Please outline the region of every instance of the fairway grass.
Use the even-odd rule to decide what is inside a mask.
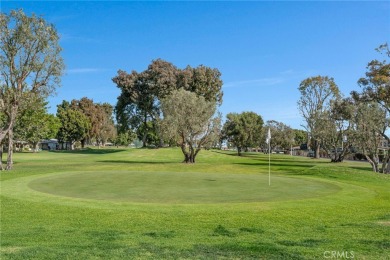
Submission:
[[[237,157],[233,152],[201,151],[196,165],[181,164],[182,156],[179,149],[161,149],[93,149],[71,152],[43,152],[35,154],[25,153],[15,155],[15,169],[11,172],[1,172],[1,259],[167,259],[232,259],[325,259],[334,252],[358,259],[390,259],[390,176],[372,173],[367,164],[354,162],[332,164],[327,161],[273,154],[271,168],[271,186],[268,186],[268,156],[256,153],[248,153],[243,157]]]

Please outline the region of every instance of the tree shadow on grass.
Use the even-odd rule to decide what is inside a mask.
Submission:
[[[357,170],[366,172],[370,172],[375,173],[372,169],[371,167],[349,167],[349,168]]]
[[[139,161],[121,160],[100,160],[95,162],[102,163],[115,163],[132,164],[173,164],[182,163],[178,161],[176,162],[171,162],[163,161],[165,162],[153,161]]]
[[[296,168],[311,168],[315,166],[315,165],[308,164],[304,164],[286,163],[281,163],[273,161],[271,161],[271,167],[287,168],[291,169]],[[266,162],[260,162],[248,163],[244,162],[240,163],[236,162],[231,164],[250,166],[267,166],[269,165],[268,161]]]
[[[123,149],[110,149],[102,148],[104,149],[99,149],[85,148],[87,149],[73,150],[61,150],[51,151],[55,153],[75,154],[108,154],[122,152],[127,150]]]
[[[315,160],[317,159],[312,159],[311,158],[312,162],[309,162],[309,160],[297,160],[298,158],[301,159],[306,157],[302,157],[298,156],[280,158],[279,156],[283,156],[282,155],[274,154],[278,157],[273,157],[274,153],[271,156],[271,161],[274,162],[283,162],[297,164],[306,164],[311,165],[311,167],[315,166],[311,163],[313,162],[317,165],[318,164],[326,164],[330,163],[330,161],[321,159]],[[260,157],[260,155],[264,155],[265,154],[259,153],[252,153],[254,152],[248,153],[244,153],[240,156],[237,155],[237,153],[233,153],[229,151],[228,152],[218,151],[214,151],[216,150],[212,151],[212,152],[224,155],[231,156],[238,158],[247,158],[263,162],[268,164],[268,155],[267,158],[263,157]]]

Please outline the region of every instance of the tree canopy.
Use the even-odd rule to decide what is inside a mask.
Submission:
[[[214,102],[218,104],[222,103],[222,81],[220,78],[221,74],[217,69],[213,69],[202,65],[195,68],[188,66],[183,70],[178,68],[171,63],[158,58],[152,62],[145,71],[139,72],[133,71],[130,73],[120,70],[117,75],[112,80],[121,91],[115,110],[119,129],[120,132],[125,132],[131,129],[138,132],[145,146],[147,145],[148,135],[150,138],[150,131],[153,131],[158,139],[162,140],[161,130],[158,123],[162,116],[161,107],[161,101],[168,96],[175,90],[183,89],[194,93],[198,96],[204,97],[206,101]]]
[[[70,102],[64,101],[59,105],[57,107],[57,116],[61,123],[57,136],[60,142],[66,142],[70,143],[72,149],[76,141],[80,141],[86,137],[90,128],[90,123],[88,118],[80,111],[71,107]]]
[[[174,92],[161,101],[161,107],[164,117],[161,125],[164,133],[167,138],[176,140],[183,153],[185,163],[194,163],[197,155],[201,149],[211,143],[218,138],[218,133],[220,126],[220,117],[213,117],[216,110],[216,102],[207,101],[203,96],[199,96],[192,92],[181,89]]]
[[[390,63],[386,60],[381,61],[373,60],[368,63],[367,68],[366,76],[359,79],[358,83],[363,89],[363,93],[353,92],[352,91],[352,95],[357,99],[368,101],[373,101],[379,104],[389,112],[390,112]],[[376,50],[389,58],[390,58],[390,50],[387,43],[379,46]]]
[[[321,135],[320,136],[321,125],[320,123],[324,113],[330,109],[330,105],[332,100],[338,99],[340,96],[339,88],[334,81],[334,79],[327,76],[317,76],[313,77],[310,77],[304,80],[300,83],[299,90],[301,94],[300,98],[298,102],[298,107],[302,116],[303,116],[306,122],[306,128],[314,142],[315,152],[315,157],[319,158],[320,141]]]
[[[224,139],[233,144],[237,149],[239,155],[241,155],[243,149],[246,149],[250,147],[257,147],[260,145],[260,141],[262,137],[263,120],[261,116],[253,112],[244,112],[240,114],[234,113],[230,113],[226,115],[227,120],[223,126],[222,133]]]
[[[270,120],[266,122],[266,128],[270,128],[272,139],[271,143],[270,144],[271,150],[278,149],[285,150],[289,149],[293,145],[294,141],[295,134],[292,128],[285,124],[281,122],[273,120]]]
[[[380,161],[376,158],[377,153],[370,149],[376,149],[377,145],[374,139],[384,138],[390,144],[390,137],[387,130],[389,126],[390,116],[390,64],[387,60],[379,61],[375,59],[369,62],[367,66],[367,70],[364,77],[363,77],[358,80],[358,84],[362,87],[362,92],[354,91],[351,93],[352,97],[357,103],[356,107],[360,109],[369,111],[373,115],[366,119],[362,113],[355,113],[363,119],[357,121],[360,130],[366,133],[366,137],[360,136],[359,144],[368,161],[370,162],[374,171],[381,171],[384,173],[390,173],[390,154],[388,151],[382,160],[382,165],[381,169],[375,163],[375,161]],[[376,50],[390,59],[390,51],[387,43],[386,43],[379,46]],[[368,134],[367,129],[371,129],[373,136]],[[372,103],[376,103],[379,107],[375,107]]]
[[[70,107],[81,112],[86,116],[89,122],[90,126],[88,130],[87,134],[81,141],[82,148],[86,143],[91,144],[93,138],[98,144],[98,145],[102,144],[103,145],[110,139],[114,140],[116,137],[116,131],[113,120],[112,116],[113,112],[113,108],[110,104],[106,103],[101,104],[99,103],[94,103],[93,100],[86,97],[84,97],[79,100],[74,99],[70,102]]]
[[[55,138],[59,129],[60,125],[59,119],[53,115],[48,113],[46,108],[47,104],[41,97],[35,97],[37,98],[35,102],[31,100],[28,108],[19,111],[18,118],[14,130],[14,135],[15,139],[28,142],[32,144],[35,152],[38,148],[37,146],[39,142],[43,139],[48,139]]]

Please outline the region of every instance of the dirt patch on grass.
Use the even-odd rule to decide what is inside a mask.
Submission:
[[[378,224],[386,226],[390,226],[390,221],[381,221],[377,222]]]

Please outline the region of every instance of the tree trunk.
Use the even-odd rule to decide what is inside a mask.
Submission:
[[[331,152],[331,162],[336,163],[343,162],[344,158],[344,156],[343,152],[338,153],[336,149],[336,152],[332,154]]]
[[[185,143],[183,142],[180,146],[183,154],[184,156],[184,158],[183,163],[187,163],[189,160],[189,156],[188,152],[187,152],[185,147]]]
[[[194,154],[188,153],[186,155],[185,153],[185,158],[183,162],[184,163],[189,163],[187,164],[192,163],[190,164],[194,163],[195,163],[195,158]]]
[[[154,123],[154,124],[157,136],[159,140],[158,141],[158,147],[161,148],[164,146],[164,142],[161,131],[160,127],[158,122]]]
[[[181,146],[181,150],[182,150],[184,157],[184,159],[183,163],[195,163],[195,158],[198,152],[198,149],[196,153],[193,148],[194,147],[189,147],[188,151],[187,149],[186,151],[186,146],[184,142]]]
[[[142,138],[143,146],[143,148],[146,148],[147,144],[146,146],[146,140],[148,131],[147,124],[147,116],[145,113],[144,117],[144,121],[143,122],[144,126],[144,130]]]
[[[367,160],[370,164],[372,167],[373,172],[379,172],[378,162],[377,157],[376,159],[374,155],[372,159],[370,156],[366,155],[365,156]]]
[[[2,162],[3,152],[3,145],[4,144],[0,143],[0,170],[3,170]]]
[[[238,155],[238,156],[242,156],[242,148],[241,147],[237,147]]]
[[[6,170],[11,170],[13,166],[13,129],[10,129],[8,132],[8,146],[7,161]]]
[[[382,173],[387,174],[389,173],[390,167],[390,155],[388,154],[384,159],[383,157],[382,168]]]
[[[33,147],[34,147],[33,151],[34,153],[38,152],[38,142],[33,142]]]
[[[3,141],[8,134],[9,139],[11,139],[11,146],[9,146],[8,150],[7,161],[6,170],[11,170],[13,162],[12,163],[13,143],[13,139],[12,141],[13,136],[13,132],[14,122],[15,124],[18,109],[18,105],[14,104],[13,103],[9,114],[8,121],[8,126],[0,131],[0,144],[4,142]]]
[[[315,140],[315,152],[314,157],[315,159],[319,159],[320,157],[320,146],[318,140]]]
[[[143,144],[143,148],[145,148],[147,145],[146,144],[147,132],[144,132],[143,135],[142,140]]]

